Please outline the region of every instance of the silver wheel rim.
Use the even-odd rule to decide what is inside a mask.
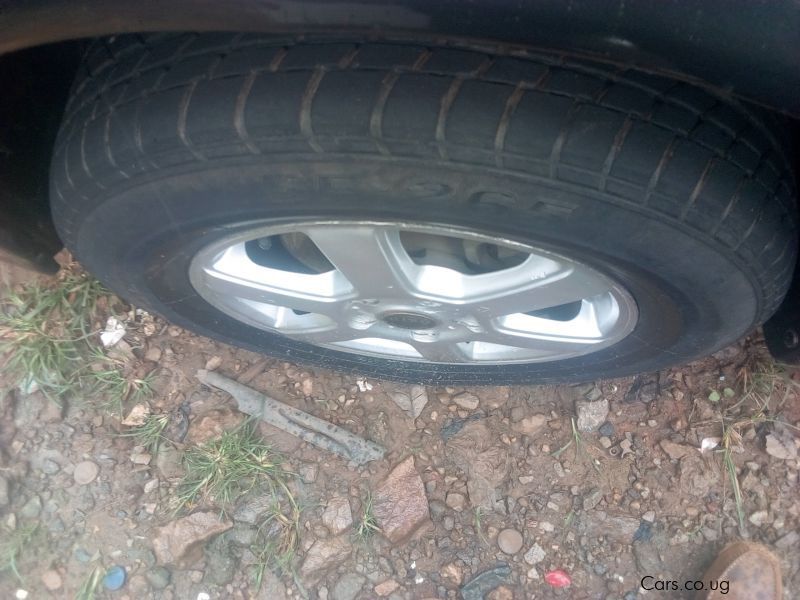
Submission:
[[[496,364],[545,362],[568,359],[598,351],[622,340],[634,329],[638,316],[634,300],[624,288],[594,268],[549,251],[508,240],[444,226],[425,226],[406,223],[328,221],[281,226],[260,227],[220,239],[200,250],[190,263],[190,282],[201,297],[227,315],[248,325],[321,347],[385,359],[450,364]]]

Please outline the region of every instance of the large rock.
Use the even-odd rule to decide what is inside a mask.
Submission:
[[[221,519],[218,512],[208,511],[198,512],[169,523],[162,527],[156,529],[156,534],[152,544],[159,564],[176,566],[183,569],[199,559],[205,542],[217,535],[231,528],[233,523],[225,519]]]
[[[352,547],[346,535],[322,539],[317,539],[307,551],[300,569],[301,575],[312,581],[316,581],[329,569],[339,564],[348,558],[352,551]]]
[[[384,481],[375,490],[373,511],[379,526],[386,537],[395,544],[406,540],[425,523],[429,522],[430,518],[428,503],[423,483],[415,467],[413,456],[410,456],[394,468]]]
[[[322,515],[322,519],[323,523],[333,535],[337,535],[351,526],[353,522],[350,504],[346,497],[336,496],[329,500]]]
[[[471,506],[493,511],[499,499],[496,489],[504,480],[509,470],[509,462],[508,449],[497,442],[497,436],[489,429],[484,421],[470,422],[446,443],[446,455],[463,471],[467,473],[467,487]]]
[[[347,573],[340,578],[334,586],[332,595],[334,600],[354,600],[361,590],[366,581],[365,577],[356,573]]]
[[[577,425],[578,430],[584,432],[591,432],[597,430],[605,421],[609,412],[609,404],[607,398],[594,401],[586,401],[582,400],[576,401]]]

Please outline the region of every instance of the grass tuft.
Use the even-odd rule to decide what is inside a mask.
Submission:
[[[362,543],[366,543],[372,538],[374,534],[381,531],[374,513],[374,504],[371,492],[368,490],[362,501],[362,509],[353,532],[355,539]]]
[[[143,377],[133,377],[125,374],[122,363],[107,356],[98,348],[94,348],[91,353],[94,360],[93,367],[87,370],[84,378],[92,389],[95,395],[101,398],[96,404],[101,408],[113,414],[122,416],[125,403],[129,402],[136,404],[152,397],[154,393],[155,372],[149,373]]]
[[[155,455],[164,439],[163,432],[169,422],[169,415],[165,414],[151,414],[146,417],[145,422],[141,425],[136,426],[121,435],[133,437],[136,445],[144,447],[150,454]]]
[[[61,395],[75,391],[79,387],[82,358],[90,334],[89,329],[99,298],[106,293],[97,281],[83,274],[65,272],[54,282],[46,283],[36,282],[8,291],[0,306],[0,355],[5,355],[4,370],[11,375],[14,384],[26,389],[40,388],[49,398],[57,400]]]
[[[225,508],[235,499],[247,493],[257,485],[266,484],[272,492],[285,491],[285,479],[289,473],[282,467],[282,457],[265,444],[256,433],[253,421],[247,421],[235,430],[223,433],[220,438],[189,449],[184,454],[185,475],[179,486],[177,500],[179,509],[192,506],[201,501],[211,501]]]
[[[0,528],[0,573],[10,571],[21,584],[24,581],[18,570],[18,563],[23,553],[26,549],[30,549],[30,545],[38,531],[38,525],[34,524],[20,526],[15,529],[10,529],[6,527]]]
[[[557,458],[570,447],[574,445],[575,449],[575,460],[577,461],[581,453],[584,453],[589,460],[592,466],[596,472],[600,473],[599,461],[593,457],[587,448],[582,436],[577,428],[575,417],[571,417],[571,437],[565,445],[551,453],[550,457]]]

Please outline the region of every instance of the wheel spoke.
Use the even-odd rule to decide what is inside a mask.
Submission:
[[[211,265],[202,270],[203,284],[216,295],[224,299],[241,299],[253,303],[260,303],[290,308],[299,311],[322,314],[335,317],[341,309],[340,300],[347,298],[343,280],[334,272],[311,275],[281,271],[257,265],[248,258],[242,244],[229,248]]]
[[[560,265],[549,260],[533,256],[513,269],[475,276],[475,292],[468,297],[468,301],[482,320],[518,313],[527,313],[574,302],[608,292],[610,287],[605,280],[592,272],[578,267]],[[544,272],[542,277],[536,268],[536,263],[542,263]]]
[[[400,298],[413,296],[410,275],[414,265],[401,242],[399,231],[369,226],[352,226],[350,227],[309,227],[303,231],[326,257],[351,284],[360,298]]]

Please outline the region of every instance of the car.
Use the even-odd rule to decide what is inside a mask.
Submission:
[[[287,0],[147,3],[41,0],[35,3],[8,3],[0,12],[1,83],[3,245],[43,267],[62,242],[93,275],[126,300],[203,335],[283,359],[391,379],[442,385],[577,381],[654,371],[707,355],[738,340],[765,322],[768,341],[786,360],[798,353],[796,300],[783,302],[794,279],[798,245],[796,146],[800,113],[800,4],[787,0],[764,3],[617,1],[379,0],[360,2]]]

